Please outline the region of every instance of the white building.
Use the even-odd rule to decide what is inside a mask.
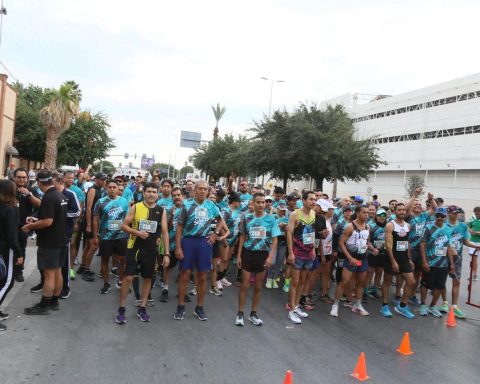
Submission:
[[[457,204],[470,213],[474,206],[480,205],[480,74],[477,74],[395,96],[382,98],[363,104],[358,104],[358,95],[344,95],[326,102],[323,104],[341,104],[345,106],[358,133],[358,138],[376,137],[381,158],[388,163],[371,174],[369,181],[338,183],[337,196],[359,194],[366,196],[370,186],[373,194],[378,194],[380,202],[384,203],[393,198],[405,200],[405,182],[408,176],[416,174],[424,178],[427,190],[444,199],[447,204]],[[332,193],[332,187],[328,186],[325,191]]]

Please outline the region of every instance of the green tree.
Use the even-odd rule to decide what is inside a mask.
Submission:
[[[220,120],[223,116],[226,111],[226,108],[224,107],[220,107],[220,105],[218,102],[216,106],[211,106],[213,111],[216,122],[213,135],[214,140],[218,138],[218,134],[219,132],[218,128],[218,124]]]
[[[93,166],[93,169],[98,172],[101,171],[107,174],[112,174],[115,172],[115,168],[116,168],[112,162],[105,160],[104,160],[96,162]]]
[[[170,178],[174,178],[174,175],[178,174],[179,171],[173,167],[173,166],[166,163],[155,163],[148,169],[149,173],[153,175],[157,171],[159,171],[162,179],[167,178],[168,174]]]
[[[289,180],[298,180],[304,177],[303,169],[304,154],[299,155],[299,150],[292,145],[291,140],[292,136],[296,133],[291,123],[291,116],[284,110],[276,110],[271,117],[267,117],[262,121],[253,123],[256,125],[251,130],[254,136],[248,149],[247,163],[250,168],[256,171],[257,174],[269,174],[273,178],[283,180],[284,190]]]
[[[192,173],[194,172],[194,168],[192,166],[186,165],[180,169],[179,172],[179,179],[184,179],[188,173]]]
[[[79,106],[82,96],[79,85],[72,81],[67,81],[62,84],[58,90],[51,92],[51,98],[49,104],[40,110],[40,118],[46,129],[46,142],[44,166],[46,169],[53,170],[56,168],[57,156],[57,149],[58,141],[63,132],[70,128],[72,121],[79,113]]]
[[[411,198],[414,194],[414,193],[417,188],[423,188],[425,185],[424,178],[418,175],[410,175],[412,176],[408,176],[405,184],[406,196],[407,198]],[[425,193],[422,191],[421,196]]]
[[[221,137],[207,144],[200,147],[190,158],[194,166],[198,169],[216,179],[223,177],[228,177],[231,175],[238,176],[244,176],[248,175],[250,171],[248,159],[250,143],[248,137],[240,135],[236,139],[233,135],[227,134],[223,138]]]

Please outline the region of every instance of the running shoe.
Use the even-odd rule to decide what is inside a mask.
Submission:
[[[392,314],[388,305],[382,305],[381,309],[380,310],[380,314],[385,317],[392,317]]]
[[[300,306],[298,306],[292,311],[295,313],[301,318],[307,318],[309,317],[308,313],[304,312]]]
[[[216,288],[221,291],[223,290],[223,286],[221,282],[221,281],[218,280],[216,283]]]
[[[56,311],[58,311],[60,308],[59,302],[58,300],[52,301],[54,300],[50,300],[48,305],[49,309]]]
[[[355,304],[352,309],[352,312],[359,314],[363,316],[368,316],[369,314],[369,312],[365,310],[361,304]]]
[[[192,300],[189,295],[185,294],[184,301],[188,303],[192,301]],[[178,295],[177,296],[178,298]]]
[[[344,307],[353,308],[354,306],[354,305],[353,301],[348,301],[348,300],[344,302],[343,305]]]
[[[81,276],[83,280],[89,282],[93,282],[95,280],[94,273],[90,271],[86,270]]]
[[[326,295],[322,295],[320,298],[321,301],[329,304],[333,304],[334,300],[329,297],[328,294]]]
[[[238,313],[234,324],[237,326],[244,326],[244,317],[243,313],[239,313],[239,315]]]
[[[153,307],[155,304],[153,299],[149,293],[149,295],[147,299],[147,306],[149,307]]]
[[[278,281],[277,279],[273,279],[272,286],[273,289],[277,289],[279,288]]]
[[[117,289],[121,289],[122,283],[121,281],[117,280],[115,285]]]
[[[1,310],[0,313],[0,321],[3,320],[5,320],[9,318],[9,314],[5,313],[4,314]]]
[[[286,293],[290,292],[289,291],[290,283],[290,279],[285,279],[285,281],[283,287],[283,291]]]
[[[375,300],[380,301],[382,297],[381,296],[376,288],[375,288],[370,291],[369,292],[369,297]]]
[[[71,280],[75,280],[76,276],[76,273],[74,269],[72,268],[70,268],[69,271],[69,276]]]
[[[302,304],[301,307],[307,311],[312,311],[314,310],[314,306],[306,303],[304,304]]]
[[[428,316],[428,312],[427,307],[425,304],[421,304],[419,310],[418,309],[418,314],[421,316]]]
[[[221,296],[224,294],[216,287],[212,287],[209,291],[210,294],[217,296]]]
[[[203,306],[197,306],[195,309],[194,313],[197,317],[198,319],[202,321],[206,321],[208,318],[203,309]]]
[[[60,297],[62,299],[68,299],[70,297],[71,293],[70,288],[68,287],[64,287],[61,292]]]
[[[30,289],[30,292],[34,293],[38,293],[42,291],[43,289],[43,282],[40,282],[40,283],[36,285]]]
[[[307,295],[305,300],[306,304],[311,305],[315,305],[315,300],[314,302],[313,296],[314,295],[311,294]]]
[[[289,311],[288,313],[288,317],[292,323],[297,324],[301,324],[302,322],[302,321],[299,316],[294,312],[296,311]]]
[[[394,307],[394,310],[401,315],[406,318],[411,319],[415,318],[415,315],[412,313],[408,307],[409,306],[401,307],[401,305],[397,305],[399,306]]]
[[[140,299],[134,298],[133,301],[133,305],[136,307],[140,307],[140,306],[142,302],[142,300]]]
[[[81,266],[77,269],[77,273],[81,275],[85,272],[85,266],[83,265],[79,265]]]
[[[421,304],[421,303],[416,296],[411,296],[409,299],[409,303],[415,306],[420,306]]]
[[[110,272],[110,274],[114,276],[119,277],[118,267],[113,267]]]
[[[456,307],[454,307],[453,312],[454,310],[455,317],[462,319],[464,319],[466,318],[466,314],[463,311],[462,312],[458,306]]]
[[[338,317],[338,304],[336,303],[335,302],[332,306],[330,313],[330,316],[334,317]]]
[[[269,278],[267,278],[265,286],[268,289],[272,289],[273,287],[273,279]]]
[[[0,331],[4,331],[7,330],[7,326],[4,324],[0,322]]]
[[[431,306],[427,308],[427,311],[434,316],[441,319],[442,315],[438,307],[436,306]]]
[[[121,324],[126,324],[126,322],[125,311],[121,311],[119,310],[117,315],[114,321],[118,324],[123,325]]]
[[[222,285],[222,286],[227,287],[233,286],[232,285],[231,281],[230,283],[224,276],[224,278],[220,280],[220,281]]]
[[[137,312],[137,317],[143,322],[150,322],[150,317],[147,312],[145,308],[141,307]]]
[[[100,293],[103,294],[107,294],[111,289],[111,285],[108,283],[104,283],[103,287],[100,289]]]
[[[444,313],[448,313],[450,309],[449,305],[447,301],[444,301],[442,305],[439,307],[438,308],[440,312]]]
[[[49,307],[41,307],[39,303],[38,303],[32,307],[24,309],[24,313],[27,315],[48,315],[49,313]]]
[[[197,294],[197,288],[195,287],[188,293],[192,296],[196,296]]]
[[[169,298],[168,295],[168,291],[167,289],[163,289],[161,294],[160,301],[160,302],[164,302],[164,303],[168,302]]]
[[[252,324],[256,326],[260,326],[263,325],[263,321],[257,316],[256,312],[252,312],[249,317],[249,320]]]
[[[178,305],[177,308],[176,312],[174,314],[174,319],[177,320],[183,320],[185,315],[185,306],[183,305]]]

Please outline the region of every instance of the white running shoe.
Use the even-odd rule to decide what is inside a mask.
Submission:
[[[294,312],[301,318],[307,318],[309,317],[308,313],[304,312],[300,306],[296,306],[296,309],[295,307]]]
[[[288,318],[293,322],[291,323],[297,324],[301,324],[302,322],[302,321],[295,312],[296,311],[289,311],[288,314]]]
[[[222,286],[227,287],[229,287],[233,284],[230,282],[225,278],[221,279],[220,281],[222,285]]]
[[[369,314],[369,312],[365,310],[361,304],[355,304],[353,308],[352,307],[352,312],[357,313],[363,316],[368,316]]]
[[[237,315],[235,322],[235,325],[238,326],[244,326],[244,319],[243,315]]]
[[[332,308],[330,312],[330,315],[334,317],[338,317],[338,304],[334,304],[333,303]]]
[[[223,290],[223,286],[221,282],[222,281],[217,281],[216,284],[216,288],[219,290]]]

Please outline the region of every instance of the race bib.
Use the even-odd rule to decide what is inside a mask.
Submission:
[[[384,247],[384,241],[382,240],[375,240],[374,243],[374,247],[378,249],[383,249]]]
[[[435,250],[435,256],[440,257],[445,257],[447,254],[447,247],[436,247]]]
[[[304,245],[314,244],[315,239],[315,235],[314,232],[310,232],[312,233],[304,233],[302,236],[302,240]]]
[[[328,240],[322,243],[323,245],[323,249],[324,255],[330,255],[332,252],[332,242]]]
[[[208,210],[205,208],[201,207],[197,207],[195,210],[195,219],[205,220],[208,219]]]
[[[397,241],[396,250],[397,251],[401,252],[409,250],[408,249],[408,241]]]
[[[234,227],[233,235],[236,236],[238,235],[239,231],[239,227],[237,226]]]
[[[315,239],[315,248],[318,248],[320,243],[320,239]]]
[[[461,244],[459,240],[453,240],[452,242],[452,246],[455,250],[459,250],[461,246]]]
[[[111,231],[116,231],[121,229],[122,220],[109,220],[108,223],[108,230]]]
[[[255,239],[265,239],[266,237],[266,228],[264,227],[251,227],[250,230],[250,238]]]
[[[150,233],[156,233],[158,223],[156,222],[158,221],[144,220],[140,220],[139,225],[139,229],[140,231],[144,231]]]
[[[361,255],[361,254],[365,254],[367,250],[367,245],[360,245],[358,248],[358,249],[357,253]]]

